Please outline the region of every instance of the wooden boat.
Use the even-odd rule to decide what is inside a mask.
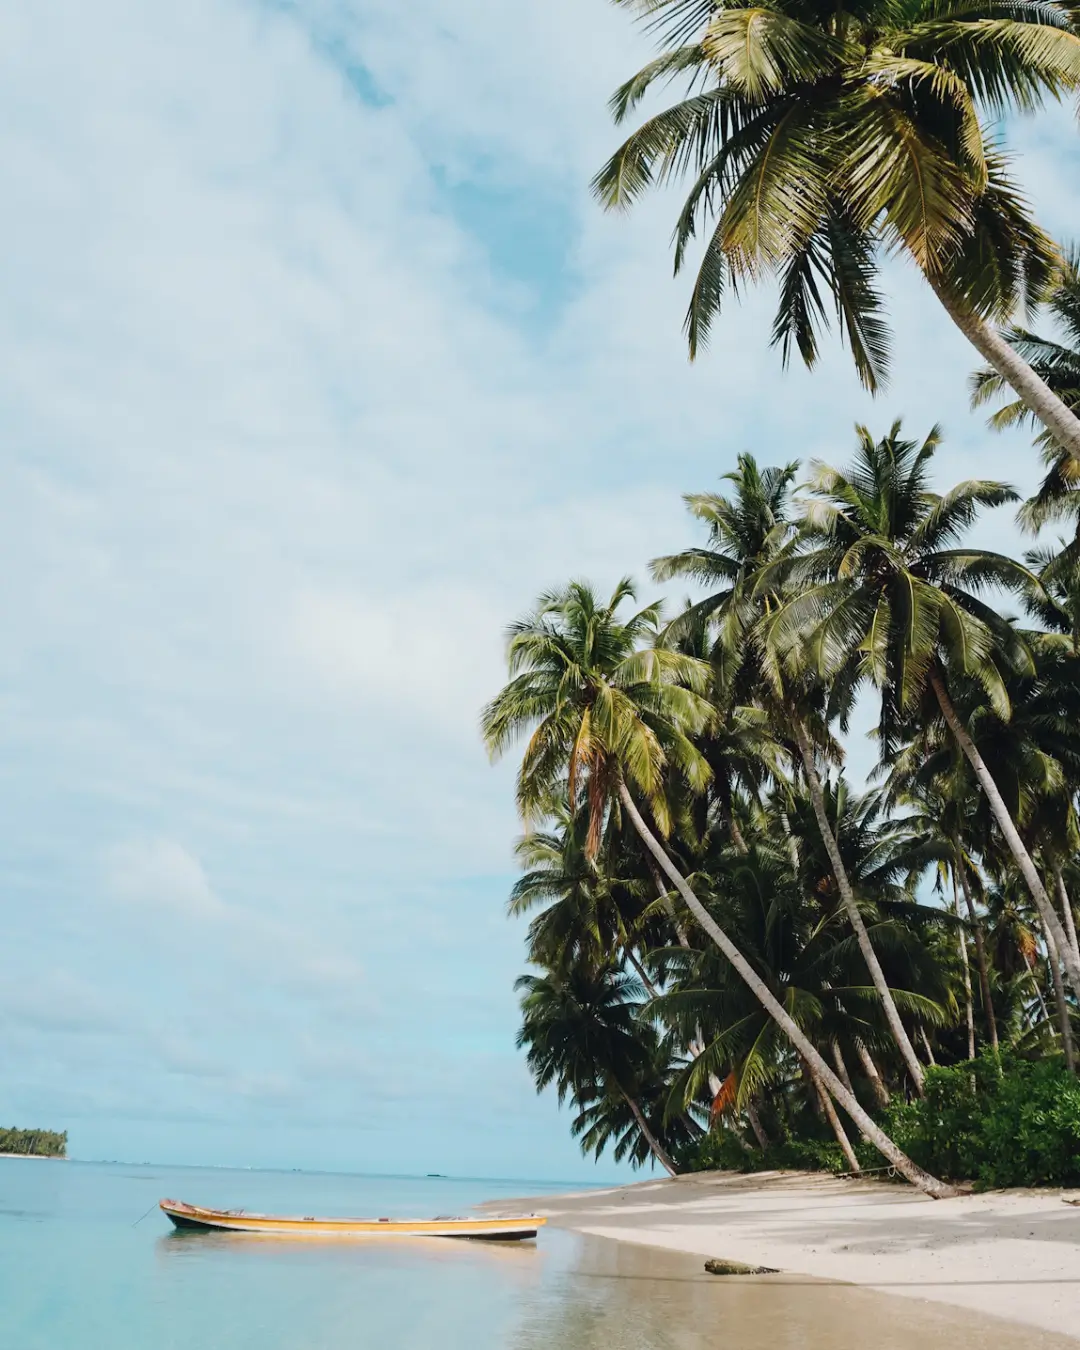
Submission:
[[[296,1237],[341,1238],[431,1237],[497,1241],[519,1241],[532,1239],[547,1220],[534,1215],[484,1218],[441,1217],[428,1220],[372,1219],[322,1217],[289,1217],[258,1214],[240,1210],[215,1210],[164,1198],[159,1203],[161,1209],[178,1229],[213,1230]]]

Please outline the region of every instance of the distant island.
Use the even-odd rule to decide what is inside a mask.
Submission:
[[[0,1155],[7,1155],[61,1158],[66,1157],[67,1141],[67,1131],[60,1133],[44,1130],[9,1128],[0,1128]]]

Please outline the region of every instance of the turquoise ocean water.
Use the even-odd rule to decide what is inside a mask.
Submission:
[[[311,1242],[220,1234],[176,1233],[154,1206],[164,1196],[221,1207],[291,1213],[411,1217],[465,1212],[477,1202],[542,1192],[543,1184],[90,1164],[0,1158],[0,1350],[362,1350],[776,1350],[984,1350],[1046,1350],[1066,1343],[990,1323],[990,1329],[958,1311],[780,1276],[754,1280],[718,1280],[703,1273],[701,1259],[544,1229],[537,1244],[484,1244],[442,1241]]]
[[[325,1350],[368,1345],[390,1349],[511,1345],[528,1331],[523,1322],[558,1282],[558,1238],[548,1248],[424,1242],[306,1243],[237,1236],[176,1233],[154,1206],[161,1197],[264,1212],[403,1217],[463,1213],[480,1201],[544,1190],[543,1184],[97,1164],[0,1158],[0,1346],[14,1350],[173,1350],[222,1346],[268,1350]]]

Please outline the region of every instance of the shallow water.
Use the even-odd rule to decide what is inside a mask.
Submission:
[[[544,1230],[538,1244],[504,1245],[386,1239],[349,1243],[176,1233],[153,1207],[162,1195],[217,1206],[279,1212],[401,1216],[460,1213],[479,1201],[538,1191],[537,1183],[445,1180],[127,1166],[0,1159],[0,1346],[20,1350],[219,1350],[344,1350],[369,1346],[388,1350],[646,1350],[855,1350],[871,1344],[882,1350],[956,1350],[991,1344],[998,1350],[1044,1350],[1076,1343],[972,1319],[947,1309],[781,1276],[720,1280],[703,1274],[700,1259]]]

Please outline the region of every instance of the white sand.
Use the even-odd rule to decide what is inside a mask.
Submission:
[[[611,1239],[661,1247],[859,1285],[892,1294],[947,1303],[1080,1339],[1080,1208],[1062,1203],[1062,1192],[1001,1192],[933,1202],[906,1187],[796,1174],[769,1173],[756,1176],[704,1173],[673,1180],[655,1181],[604,1191],[532,1198],[527,1204],[557,1225]]]

